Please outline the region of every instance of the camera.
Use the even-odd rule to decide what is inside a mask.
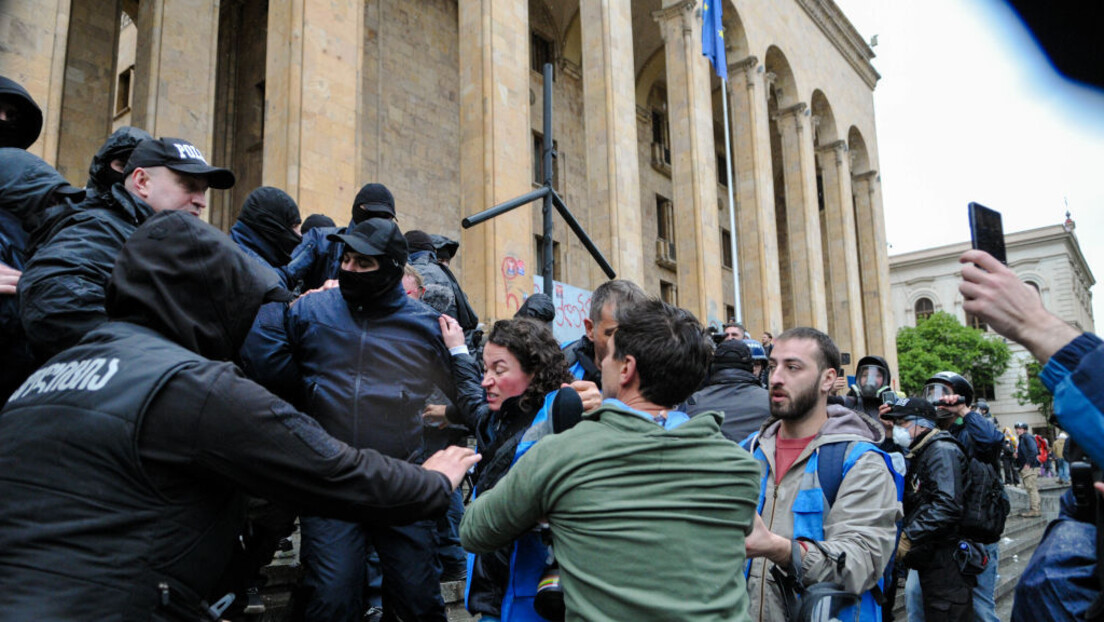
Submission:
[[[898,399],[898,395],[892,390],[888,390],[881,393],[881,404],[888,404],[892,405],[896,403]]]

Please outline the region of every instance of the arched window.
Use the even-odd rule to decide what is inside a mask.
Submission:
[[[926,297],[922,297],[917,300],[914,306],[915,315],[918,322],[931,316],[934,312],[934,306],[932,300]]]

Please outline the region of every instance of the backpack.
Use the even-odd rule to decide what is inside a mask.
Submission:
[[[984,544],[991,544],[999,541],[1004,530],[1006,520],[1011,508],[1009,499],[995,467],[991,464],[972,458],[967,458],[968,469],[963,505],[963,513],[960,525],[960,534],[963,538]]]

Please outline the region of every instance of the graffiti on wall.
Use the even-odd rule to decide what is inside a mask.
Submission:
[[[553,325],[553,331],[556,338],[561,344],[581,338],[585,331],[583,320],[589,316],[592,292],[581,288],[557,281],[553,281],[554,290],[551,296],[556,310],[556,315]],[[527,278],[525,262],[517,257],[506,255],[501,262],[501,269],[506,305],[511,312],[516,312],[530,294],[543,292],[543,278],[537,274]]]

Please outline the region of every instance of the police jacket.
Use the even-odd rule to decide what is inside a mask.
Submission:
[[[109,322],[89,333],[80,343],[51,360],[24,383],[0,413],[0,539],[0,619],[209,620],[205,605],[243,524],[243,492],[289,502],[344,520],[407,522],[445,511],[451,488],[445,476],[347,446],[326,434],[315,422],[244,377],[231,362],[260,303],[276,289],[275,282],[217,230],[186,213],[172,212],[154,216],[124,247],[107,292]]]
[[[442,339],[438,322],[439,314],[423,304],[406,296],[400,283],[379,298],[372,308],[354,312],[337,288],[305,295],[288,308],[278,304],[266,306],[260,313],[242,351],[246,371],[264,385],[298,404],[333,436],[357,448],[372,448],[386,455],[407,460],[418,460],[422,454],[422,427],[421,412],[434,386],[440,388],[451,402],[455,397],[449,352]]]
[[[347,227],[315,227],[303,235],[302,242],[291,252],[291,258],[285,269],[289,286],[298,287],[303,291],[319,288],[326,280],[336,279],[339,272],[344,243],[328,240],[330,234],[345,234]]]
[[[909,466],[905,481],[903,534],[912,542],[912,548],[905,562],[912,567],[921,567],[927,555],[940,545],[956,545],[959,525],[962,516],[965,491],[968,484],[968,465],[965,453],[958,442],[945,430],[932,430],[912,442],[908,456]]]
[[[0,148],[0,263],[17,270],[23,271],[28,257],[29,240],[28,231],[36,227],[55,204],[68,205],[70,200],[81,200],[84,191],[73,187],[52,167],[40,158],[21,149],[13,148]],[[0,355],[4,363],[0,366],[0,405],[35,368],[35,361],[23,328],[18,296],[4,294],[0,299]]]
[[[120,249],[137,227],[153,214],[153,209],[143,201],[131,194],[120,184],[116,184],[109,195],[97,195],[87,200],[62,218],[50,224],[50,233],[35,234],[37,245],[20,281],[19,292],[23,325],[38,360],[45,360],[73,345],[88,332],[107,321],[104,305],[104,291]]]
[[[721,412],[724,416],[721,430],[725,437],[736,442],[741,442],[758,429],[770,416],[769,394],[758,382],[758,378],[750,372],[742,369],[720,369],[711,374],[707,385],[690,396],[678,409],[692,416],[707,411]]]

